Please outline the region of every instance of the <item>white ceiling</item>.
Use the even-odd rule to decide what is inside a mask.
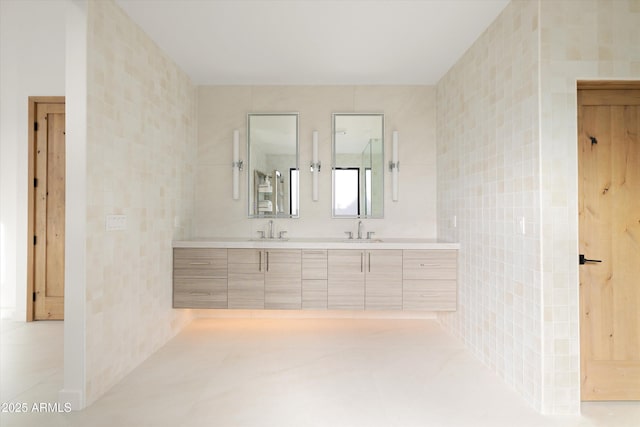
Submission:
[[[509,0],[116,0],[129,16],[199,85],[230,85],[289,84],[293,85],[364,84],[435,84],[453,65],[506,6]]]

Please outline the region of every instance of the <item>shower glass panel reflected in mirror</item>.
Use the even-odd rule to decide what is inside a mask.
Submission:
[[[248,114],[248,157],[249,185],[248,194],[249,218],[284,218],[299,217],[299,180],[298,157],[298,113],[265,113],[255,114]]]
[[[346,113],[344,114],[333,114],[333,156],[332,173],[333,183],[332,216],[340,218],[382,218],[384,210],[384,151],[384,114],[364,114]]]

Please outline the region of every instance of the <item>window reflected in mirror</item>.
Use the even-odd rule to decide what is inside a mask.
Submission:
[[[384,209],[383,203],[384,175],[384,114],[333,114],[333,165],[332,169],[333,183],[333,196],[332,213],[334,217],[382,218]]]

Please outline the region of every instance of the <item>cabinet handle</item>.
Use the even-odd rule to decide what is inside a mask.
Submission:
[[[269,272],[269,251],[266,251],[266,271]]]
[[[364,272],[363,264],[364,262],[364,255],[362,251],[361,254],[361,272]]]
[[[371,254],[372,253],[368,252],[368,271],[370,274],[371,270]]]
[[[441,265],[439,264],[428,264],[422,263],[418,265],[421,267],[438,267]]]
[[[304,251],[303,254],[310,254],[323,255],[324,253],[324,251]]]
[[[259,272],[262,272],[262,251],[259,251]]]
[[[191,262],[188,264],[193,265],[209,265],[212,263],[208,262]]]

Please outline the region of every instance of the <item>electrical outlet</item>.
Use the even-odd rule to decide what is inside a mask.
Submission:
[[[106,231],[112,231],[125,230],[127,227],[127,219],[126,215],[106,215]]]
[[[452,219],[452,226],[453,228],[457,228],[457,215],[454,215]]]
[[[525,217],[519,217],[519,230],[520,234],[525,235],[526,233],[526,224]]]

